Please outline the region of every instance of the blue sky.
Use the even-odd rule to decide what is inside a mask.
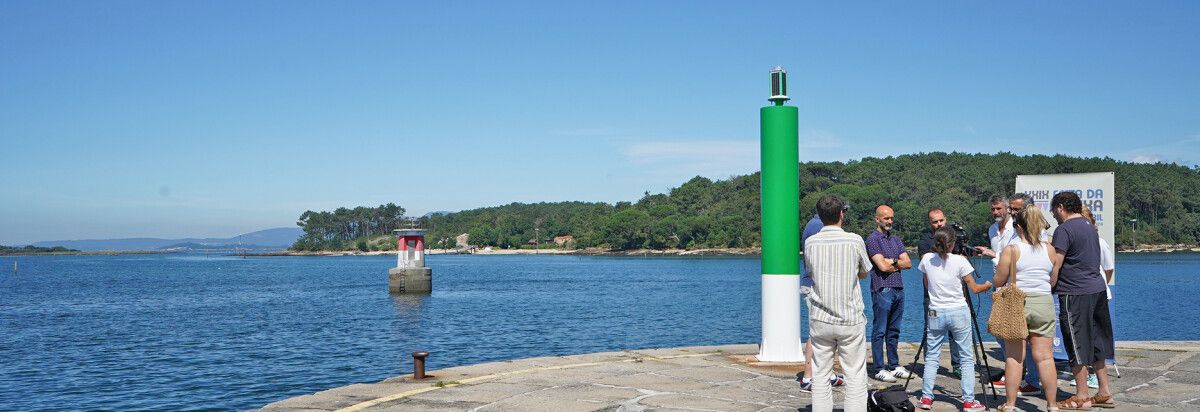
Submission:
[[[414,214],[525,202],[575,200],[615,202],[669,189],[696,175],[719,178],[754,172],[758,165],[758,107],[767,104],[768,70],[776,64],[788,68],[792,103],[800,108],[801,160],[844,160],[924,151],[1011,152],[1110,157],[1130,161],[1200,162],[1200,2],[882,2],[856,6],[786,1],[745,5],[728,2],[246,2],[0,1],[0,245],[43,240],[124,237],[229,236],[270,227],[291,226],[302,211],[396,202]]]

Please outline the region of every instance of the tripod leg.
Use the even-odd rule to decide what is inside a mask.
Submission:
[[[990,378],[991,369],[986,356],[986,351],[983,342],[982,336],[977,319],[976,310],[972,305],[982,301],[972,302],[971,293],[964,282],[962,285],[964,297],[966,301],[971,317],[974,332],[974,336],[977,343],[976,350],[984,366],[985,373],[980,374],[981,384],[986,392],[986,388],[990,386],[993,400],[998,397],[994,384]],[[976,361],[976,369],[980,362]],[[976,277],[979,277],[978,272],[975,272]]]
[[[983,341],[981,332],[977,322],[974,308],[969,306],[971,315],[976,343],[976,351],[984,366],[984,373],[980,373],[981,384],[985,389],[990,386],[993,401],[998,397],[994,384],[990,378],[991,370],[990,365],[987,360],[986,351]],[[975,363],[978,367],[979,362]]]
[[[907,390],[913,374],[915,373],[917,361],[927,351],[927,344],[929,324],[928,318],[929,304],[929,296],[927,286],[923,284],[923,311],[922,316],[924,320],[924,327],[922,331],[922,340],[917,352],[914,355],[914,357],[909,369],[910,373],[905,382],[905,390]]]
[[[910,365],[910,373],[908,377],[905,382],[905,390],[907,391],[910,382],[913,374],[915,374],[917,361],[925,352],[927,348],[927,333],[925,333],[923,337],[917,352],[914,356],[913,360]],[[926,324],[928,321],[926,319]]]
[[[980,356],[979,356],[983,361],[985,373],[980,374],[981,384],[984,388],[991,386],[991,399],[996,399],[998,396],[994,384],[990,378],[991,369],[987,359],[987,356],[981,333],[977,325],[975,327],[975,334],[978,341],[978,349]]]

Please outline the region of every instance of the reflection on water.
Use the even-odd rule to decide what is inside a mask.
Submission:
[[[397,316],[401,318],[417,316],[418,318],[424,303],[429,294],[423,293],[419,294],[390,294],[391,299],[395,307]]]
[[[393,341],[397,343],[412,342],[409,352],[424,350],[420,348],[421,342],[427,341],[425,316],[428,294],[394,294],[390,296],[394,307],[394,316],[392,320],[392,331]],[[411,371],[411,360],[409,364],[400,365],[405,373]],[[399,357],[404,358],[403,353]]]

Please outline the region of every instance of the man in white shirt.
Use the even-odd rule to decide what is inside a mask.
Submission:
[[[995,195],[990,199],[991,213],[995,222],[989,227],[988,234],[991,247],[977,246],[975,248],[978,253],[984,256],[991,257],[994,266],[999,262],[999,254],[1011,242],[1018,238],[1017,233],[1013,226],[1008,199],[1002,195]]]
[[[846,378],[844,412],[865,412],[867,407],[866,338],[866,317],[859,280],[866,278],[872,264],[867,254],[863,238],[857,234],[845,232],[841,227],[845,215],[844,202],[836,196],[828,195],[817,202],[818,215],[824,225],[820,232],[806,239],[804,247],[805,265],[812,278],[812,291],[808,294],[810,337],[813,347],[812,411],[817,412],[831,412],[833,408],[832,388],[829,381],[836,353]]]
[[[999,262],[999,255],[1008,245],[1019,240],[1019,235],[1013,224],[1012,216],[1022,212],[1025,207],[1036,207],[1031,197],[1023,193],[1016,193],[1010,200],[1001,195],[996,195],[991,198],[991,212],[996,221],[989,229],[989,237],[992,248],[980,247],[976,248],[982,255],[992,257],[992,262],[994,266]],[[1036,362],[1031,361],[1032,351],[1026,342],[1026,372],[1023,380],[1017,387],[1022,395],[1037,395],[1042,393],[1040,377]],[[992,383],[998,388],[1006,388],[1006,383],[1002,377]],[[1043,230],[1042,236],[1043,240],[1048,238],[1047,233]],[[1004,345],[1000,341],[1002,350]]]
[[[1100,266],[1105,278],[1106,284],[1111,284],[1113,281],[1113,276],[1115,268],[1115,258],[1113,250],[1103,236],[1099,238],[1100,248]],[[1082,216],[1095,226],[1096,220],[1092,212],[1084,206]],[[1108,299],[1112,299],[1111,288],[1107,291]],[[1098,225],[1096,230],[1100,231]]]

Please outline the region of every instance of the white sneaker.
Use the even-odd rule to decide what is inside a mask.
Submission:
[[[896,377],[889,371],[885,370],[886,369],[881,369],[874,375],[874,379],[885,382],[891,383],[897,381]]]
[[[1087,387],[1094,389],[1099,389],[1098,379],[1096,374],[1089,374],[1087,381]],[[1076,384],[1073,375],[1069,382],[1071,386],[1076,386]]]
[[[906,379],[910,377],[911,373],[902,366],[897,366],[891,373],[894,378],[901,379]]]

